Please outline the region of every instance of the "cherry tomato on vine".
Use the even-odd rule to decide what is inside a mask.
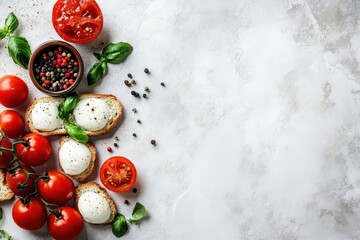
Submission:
[[[0,129],[4,132],[7,137],[12,138],[16,138],[20,136],[23,132],[25,127],[25,123],[23,117],[17,112],[13,110],[5,110],[0,113]]]
[[[21,200],[19,200],[13,205],[12,214],[13,219],[16,224],[20,227],[27,230],[35,230],[40,228],[45,224],[47,216],[47,213],[45,205],[38,199],[35,197],[31,197],[29,201],[29,202],[24,204]]]
[[[40,195],[46,202],[54,204],[61,205],[65,204],[74,194],[74,185],[71,179],[65,175],[57,171],[49,171],[47,178],[43,179],[39,179],[37,183],[38,191]]]
[[[29,140],[28,145],[29,146],[25,146],[22,144],[17,144],[16,147],[16,153],[22,163],[32,166],[38,166],[44,163],[49,159],[52,152],[52,148],[50,143],[48,139],[45,137],[39,134],[35,133],[31,133],[26,135],[22,138],[25,140]]]
[[[16,76],[12,75],[5,75],[1,77],[0,78],[0,103],[4,106],[9,108],[13,108],[23,103],[27,99],[28,95],[28,88],[25,82],[20,78]]]
[[[124,192],[130,190],[134,185],[136,181],[137,172],[135,167],[131,161],[126,158],[120,156],[116,156],[110,158],[103,163],[100,170],[100,177],[101,181],[106,188],[112,191],[117,192]]]
[[[55,29],[59,36],[65,40],[74,43],[86,43],[91,41],[98,37],[102,30],[103,26],[103,16],[99,6],[98,5],[95,0],[58,0],[55,4],[53,8],[52,15],[52,22]]]
[[[62,210],[61,211],[61,216],[57,217],[54,213],[51,213],[48,218],[48,222],[47,224],[49,232],[52,237],[56,239],[75,239],[81,233],[83,226],[83,219],[79,212],[75,208],[64,206],[54,209],[58,211]]]
[[[0,157],[0,168],[7,168],[10,163],[13,159],[14,157],[13,153],[4,150],[4,151],[1,152]],[[1,147],[9,149],[13,148],[12,147],[12,145],[10,141],[5,138],[1,141]],[[2,138],[3,137],[0,137],[0,141]]]
[[[31,167],[24,165],[22,165],[23,169],[20,168],[17,168],[14,170],[6,173],[6,181],[9,187],[14,193],[14,194],[18,196],[25,197],[31,193],[35,191],[35,182],[33,178],[29,178],[27,182],[24,186],[23,191],[19,188],[19,184],[24,184],[27,178],[27,174],[22,170],[24,169],[29,173],[35,173],[35,172]]]

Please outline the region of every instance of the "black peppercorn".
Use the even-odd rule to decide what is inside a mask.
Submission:
[[[152,140],[150,141],[152,145],[156,146],[156,141],[154,140]]]
[[[136,133],[131,134],[134,136],[132,137],[137,137]]]
[[[138,191],[137,188],[133,188],[133,193],[136,193]]]
[[[133,77],[131,73],[128,73],[127,75],[131,80]]]
[[[144,71],[146,74],[150,74],[150,72],[148,68],[145,68]]]
[[[116,147],[118,147],[118,143],[117,145],[116,141],[113,145]]]
[[[138,118],[137,123],[141,124],[141,122]]]
[[[138,109],[134,108],[131,110],[135,113],[138,111],[136,110]]]
[[[146,98],[147,98],[147,96],[144,92],[143,97]]]
[[[164,88],[165,84],[164,82],[163,82],[161,82],[161,86],[163,86]]]

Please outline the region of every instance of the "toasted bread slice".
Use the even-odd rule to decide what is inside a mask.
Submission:
[[[79,101],[88,98],[96,98],[104,100],[108,104],[112,117],[105,127],[103,129],[96,131],[85,131],[88,136],[95,136],[104,135],[110,132],[116,125],[122,117],[123,113],[123,107],[119,100],[115,96],[106,94],[79,94]],[[26,123],[30,131],[36,133],[40,134],[44,136],[59,135],[65,135],[66,131],[64,127],[50,131],[41,131],[35,128],[33,124],[31,115],[33,109],[37,103],[42,102],[62,102],[65,98],[57,97],[41,97],[32,102],[26,109],[25,117]]]
[[[81,182],[85,180],[92,172],[94,168],[96,157],[97,154],[95,146],[90,142],[86,142],[88,143],[82,143],[84,144],[88,147],[91,153],[91,157],[90,164],[83,172],[77,175],[70,175],[66,173],[68,175],[75,179],[77,181]],[[59,153],[61,148],[64,143],[72,139],[71,138],[70,136],[64,136],[59,139],[59,144],[58,153]],[[64,171],[59,160],[59,165],[60,169],[64,172]]]
[[[106,222],[102,223],[102,225],[111,224],[113,220],[117,213],[117,208],[115,203],[112,198],[108,195],[107,191],[98,184],[99,183],[94,182],[90,182],[83,184],[79,185],[76,189],[76,205],[78,209],[78,202],[81,195],[87,192],[93,192],[99,194],[105,198],[109,204],[111,212],[109,219]]]
[[[9,200],[13,198],[14,194],[10,189],[5,180],[5,176],[6,172],[4,170],[0,169],[0,201],[4,201]]]

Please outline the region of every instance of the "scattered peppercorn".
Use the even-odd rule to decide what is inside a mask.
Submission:
[[[126,86],[131,87],[131,83],[127,80],[125,80],[124,83]]]
[[[124,204],[129,205],[130,204],[128,200],[124,200]]]
[[[133,193],[136,193],[138,191],[137,188],[133,188],[132,192],[133,190]]]
[[[135,113],[137,113],[137,109],[135,108],[134,108],[131,110]]]
[[[131,73],[128,73],[127,75],[131,80],[133,77]]]
[[[138,118],[137,123],[141,124],[141,122]]]
[[[161,82],[161,86],[165,87],[165,83],[163,82]]]
[[[47,49],[41,53],[39,55],[36,59],[34,65],[34,74],[37,81],[43,88],[53,92],[66,90],[68,88],[73,85],[79,74],[79,65],[78,61],[73,53],[69,49],[59,46],[59,47]]]
[[[135,91],[131,91],[131,95],[133,95],[133,96],[138,98],[139,96],[140,98],[140,94],[139,93]]]
[[[156,141],[154,139],[150,141],[152,145],[156,146]]]
[[[112,148],[111,147],[107,147],[107,151],[110,152],[112,152]]]
[[[112,145],[114,145],[114,147],[118,147],[118,144],[116,142]]]
[[[149,92],[150,92],[149,86],[148,88],[147,85],[144,89],[144,91]]]
[[[136,81],[133,79],[132,81],[131,79],[131,84],[132,84],[136,85]]]
[[[147,98],[147,94],[144,93],[143,96],[145,98]]]
[[[150,74],[150,72],[148,68],[145,68],[144,71],[146,74]]]
[[[136,133],[131,134],[134,136],[132,137],[137,137]]]
[[[113,138],[117,141],[119,141],[119,138],[116,136]]]

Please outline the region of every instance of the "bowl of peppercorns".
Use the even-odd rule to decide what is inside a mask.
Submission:
[[[71,45],[65,42],[56,40],[43,43],[43,44],[38,47],[30,58],[29,67],[29,74],[35,86],[41,91],[52,96],[61,96],[74,91],[80,82],[81,81],[84,69],[82,59],[78,51]]]

